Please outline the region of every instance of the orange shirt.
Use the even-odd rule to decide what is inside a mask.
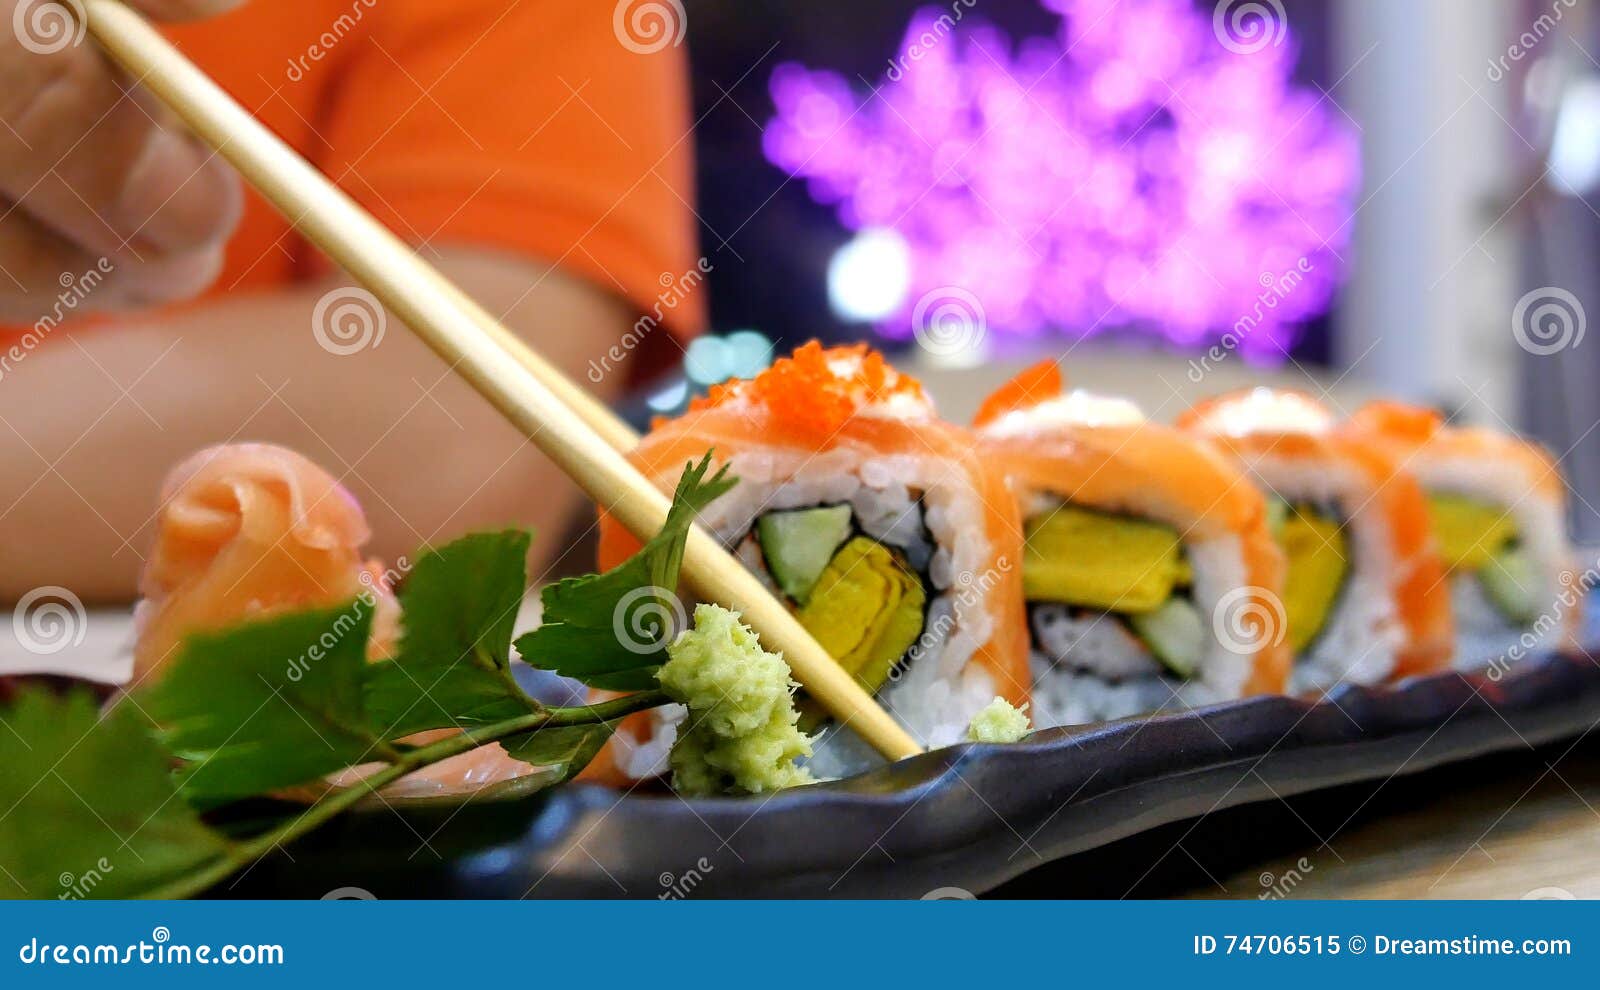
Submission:
[[[688,83],[684,49],[674,46],[644,54],[623,45],[613,31],[612,4],[579,0],[255,0],[238,11],[212,20],[168,27],[168,36],[249,110],[410,243],[435,247],[455,243],[503,249],[579,275],[646,311],[656,310],[661,287],[698,264],[693,218]],[[270,205],[251,191],[241,226],[228,247],[226,268],[211,294],[266,289],[326,271],[329,262],[306,243]],[[693,331],[701,323],[703,301],[694,294],[666,316],[675,331]]]

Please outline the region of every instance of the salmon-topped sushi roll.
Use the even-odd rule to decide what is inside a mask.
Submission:
[[[1468,668],[1505,664],[1539,649],[1574,646],[1581,627],[1585,589],[1573,587],[1574,553],[1566,534],[1567,489],[1554,458],[1538,444],[1492,429],[1453,427],[1433,410],[1386,401],[1368,404],[1350,417],[1350,427],[1403,462],[1426,490],[1429,510],[1455,606],[1457,666]]]
[[[1240,468],[1199,439],[1152,421],[1130,402],[1064,389],[1056,363],[1048,361],[1030,368],[987,400],[974,423],[983,455],[1008,477],[1024,522],[1023,587],[1029,619],[1035,719],[1038,725],[1083,723],[1284,691],[1289,664],[1283,621],[1274,615],[1283,577],[1283,557],[1269,529],[1264,497]]]
[[[1343,683],[1370,684],[1447,667],[1453,643],[1451,606],[1422,488],[1396,457],[1339,423],[1323,405],[1303,393],[1257,388],[1223,396],[1198,405],[1180,417],[1180,427],[1207,439],[1242,465],[1267,493],[1272,526],[1288,560],[1283,602],[1294,659],[1290,680],[1291,691],[1326,690]]]
[[[827,348],[812,341],[752,379],[720,384],[679,418],[658,422],[630,458],[662,490],[671,491],[685,466],[711,451],[739,482],[702,512],[698,520],[791,608],[799,621],[920,743],[932,748],[960,741],[972,717],[998,695],[1017,705],[1028,702],[1029,682],[1019,595],[1020,528],[1002,480],[985,462],[965,429],[940,421],[918,381],[899,373],[866,346]],[[614,738],[596,773],[637,780],[661,773],[675,730],[669,712],[626,723]],[[807,730],[817,732],[809,767],[820,776],[842,776],[882,762],[848,727],[834,724],[801,697]],[[614,567],[638,546],[614,520],[602,517],[601,566]]]

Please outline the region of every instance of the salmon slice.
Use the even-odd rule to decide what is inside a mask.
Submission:
[[[1566,488],[1559,466],[1549,451],[1541,445],[1510,434],[1484,428],[1450,426],[1435,410],[1393,401],[1371,401],[1356,411],[1349,419],[1350,427],[1409,463],[1415,469],[1426,467],[1428,463],[1456,459],[1509,462],[1526,478],[1529,496],[1564,503]]]

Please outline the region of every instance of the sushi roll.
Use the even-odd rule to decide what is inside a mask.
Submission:
[[[1370,403],[1351,416],[1350,426],[1401,460],[1423,485],[1455,608],[1457,639],[1455,663],[1465,669],[1520,656],[1536,648],[1574,646],[1582,622],[1583,589],[1572,590],[1574,554],[1566,536],[1567,490],[1555,460],[1539,445],[1491,429],[1451,427],[1432,410],[1387,401]]]
[[[1283,557],[1269,530],[1264,498],[1240,469],[1206,444],[1169,426],[1152,423],[1131,402],[1066,391],[1054,361],[1034,366],[989,398],[974,421],[983,455],[1006,474],[1024,521],[1023,586],[1029,621],[1035,722],[1041,726],[1092,722],[1283,691],[1289,664],[1282,619],[1273,614],[1283,575]]]
[[[1451,605],[1422,487],[1394,456],[1338,421],[1322,404],[1302,393],[1259,388],[1222,396],[1196,406],[1181,417],[1178,425],[1215,444],[1248,470],[1267,495],[1273,528],[1288,560],[1283,603],[1294,661],[1289,681],[1292,692],[1325,691],[1343,683],[1368,684],[1446,668],[1454,645]]]
[[[1017,706],[1028,702],[1028,674],[1019,595],[1020,530],[1002,480],[980,458],[967,431],[939,420],[919,383],[897,372],[866,346],[824,348],[812,341],[754,378],[717,386],[681,417],[657,423],[630,458],[657,486],[670,491],[686,463],[711,451],[739,482],[703,512],[698,520],[791,608],[802,625],[921,743],[933,748],[961,740],[973,715],[1000,695]],[[675,732],[670,715],[652,713],[622,726],[605,755],[623,780],[659,775]],[[817,734],[809,767],[819,776],[843,776],[882,762],[864,741],[802,697],[803,726]],[[612,519],[601,517],[601,566],[614,567],[638,546]]]

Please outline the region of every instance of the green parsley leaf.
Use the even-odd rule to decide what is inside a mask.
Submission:
[[[370,724],[363,701],[363,680],[372,608],[361,598],[343,606],[290,614],[189,639],[176,662],[142,698],[141,703],[165,730],[164,740],[177,756],[189,761],[182,774],[182,789],[195,803],[207,804],[256,795],[313,780],[321,775],[374,759],[381,739]]]
[[[665,648],[676,631],[667,619],[682,613],[675,596],[687,534],[697,514],[737,483],[727,476],[726,464],[707,480],[712,456],[710,452],[697,464],[686,465],[663,528],[639,552],[619,566],[603,574],[567,579],[544,589],[542,626],[518,639],[515,645],[526,663],[577,679],[595,688],[623,691],[654,689],[656,671],[666,658]]]
[[[560,775],[558,782],[574,777],[590,763],[613,734],[616,724],[612,722],[541,729],[530,733],[505,740],[503,745],[511,756],[535,766],[554,768]]]
[[[526,589],[526,561],[531,538],[525,530],[469,535],[421,557],[400,589],[404,632],[396,657],[370,665],[367,672],[367,705],[385,738],[398,738],[421,730],[483,724],[537,710],[537,704],[520,690],[510,675],[510,652],[515,618]]]
[[[41,690],[27,690],[0,714],[0,896],[40,899],[135,896],[223,857],[230,843],[202,824],[193,809],[178,795],[169,757],[135,707],[125,700],[100,719],[93,700],[86,692],[60,697]]]

